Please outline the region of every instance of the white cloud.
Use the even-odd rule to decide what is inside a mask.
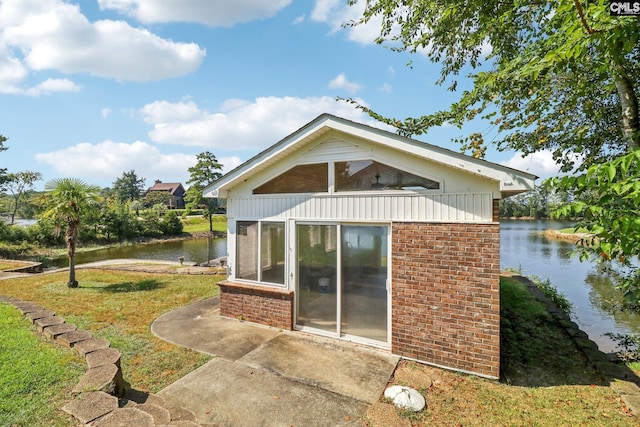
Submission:
[[[347,38],[352,41],[362,44],[373,44],[376,38],[380,35],[381,23],[381,19],[377,16],[372,18],[368,23],[358,25],[354,27],[342,28],[346,23],[358,21],[362,16],[367,2],[363,0],[358,1],[355,5],[349,6],[345,0],[316,0],[315,4],[310,16],[312,21],[326,23],[331,28],[330,33],[335,33],[342,30],[347,31]]]
[[[33,96],[48,95],[57,92],[77,92],[81,90],[81,87],[71,81],[67,79],[55,79],[49,78],[37,85],[25,91],[28,96]]]
[[[535,153],[530,154],[524,157],[519,153],[514,154],[510,159],[500,162],[500,164],[536,175],[542,179],[542,180],[560,174],[560,166],[554,161],[552,151],[543,150]]]
[[[146,179],[148,184],[158,178],[166,182],[180,182],[185,183],[189,178],[188,168],[196,164],[197,160],[195,155],[179,153],[165,154],[160,152],[158,148],[145,142],[123,143],[108,140],[97,144],[81,143],[60,150],[36,155],[36,160],[41,163],[49,165],[62,176],[68,176],[70,172],[90,183],[103,182],[106,186],[120,176],[124,171],[135,170],[137,175]],[[223,165],[223,173],[227,172],[241,164],[241,159],[235,155],[227,157],[218,157],[218,161]]]
[[[387,129],[391,129],[374,121],[350,104],[336,101],[333,97],[311,97],[307,98],[287,97],[265,97],[250,101],[233,99],[226,101],[217,112],[210,112],[199,109],[193,102],[182,101],[175,103],[159,101],[146,105],[139,110],[143,120],[148,123],[152,123],[154,127],[148,134],[153,142],[191,146],[197,146],[217,151],[245,150],[256,151],[264,149],[303,126],[310,121],[325,112],[356,121]]]
[[[357,92],[363,87],[359,84],[351,82],[347,79],[345,74],[341,73],[329,82],[328,87],[332,89],[343,89],[352,94]]]
[[[384,83],[379,89],[380,92],[387,93],[391,93],[393,90],[392,86],[387,83]]]
[[[290,4],[292,0],[236,0],[232,2],[223,0],[190,0],[186,1],[166,0],[97,0],[101,9],[110,9],[131,16],[144,23],[187,22],[195,22],[216,27],[228,27],[238,23],[248,22],[271,17]]]
[[[101,110],[101,114],[103,118],[106,118],[110,116],[112,112],[113,111],[109,108],[104,108]]]
[[[102,20],[91,22],[81,13],[78,5],[66,3],[61,0],[3,0],[0,5],[0,93],[27,93],[23,86],[31,70],[37,71],[52,70],[67,74],[85,73],[100,77],[132,81],[150,81],[179,76],[195,71],[200,65],[207,53],[194,43],[179,43],[159,37],[144,29],[132,27],[124,21]]]
[[[305,21],[306,17],[304,14],[299,16],[292,21],[292,25],[297,25],[301,24]]]

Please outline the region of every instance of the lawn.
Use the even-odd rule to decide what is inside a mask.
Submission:
[[[146,273],[88,270],[81,270],[77,272],[80,286],[74,290],[66,287],[68,275],[63,273],[40,275],[0,281],[0,293],[37,303],[55,312],[80,328],[93,332],[94,336],[108,339],[114,347],[121,350],[124,379],[135,389],[147,392],[157,392],[210,359],[208,356],[170,344],[155,337],[150,330],[151,323],[162,314],[176,308],[217,294],[218,288],[215,284],[218,276],[202,275],[152,274]]]
[[[403,360],[394,374],[393,383],[411,386],[421,391],[427,399],[427,410],[417,414],[405,412],[384,401],[372,405],[364,417],[368,426],[419,426],[423,425],[454,426],[518,426],[522,425],[551,426],[579,425],[590,426],[614,425],[619,426],[637,425],[637,418],[628,415],[619,397],[577,351],[572,341],[555,324],[552,318],[530,295],[523,285],[511,278],[503,278],[501,282],[502,314],[502,356],[503,378],[499,382],[435,368]],[[150,334],[150,324],[160,315],[174,308],[215,295],[218,291],[212,276],[161,275],[155,274],[91,270],[80,270],[79,274],[80,288],[67,289],[65,274],[44,275],[0,281],[0,293],[35,302],[53,310],[81,328],[93,331],[94,335],[106,338],[124,354],[122,362],[125,380],[135,389],[156,392],[207,361],[209,357],[161,341]],[[58,364],[70,366],[59,380],[49,381],[60,388],[60,392],[47,397],[52,414],[62,406],[69,387],[61,378],[72,378],[71,385],[77,381],[76,363],[66,351],[60,352]],[[16,365],[29,356],[5,352],[3,347],[3,363],[0,375],[5,375],[6,365]],[[19,340],[35,337],[26,321],[14,328],[28,333]],[[14,421],[7,423],[0,419],[0,424],[30,425],[28,421]],[[31,398],[27,392],[18,392],[13,398],[21,397]],[[25,418],[31,409],[25,407]]]
[[[500,381],[492,381],[473,376],[444,370],[408,361],[402,361],[394,374],[393,384],[412,386],[423,393],[427,403],[427,410],[416,414],[400,410],[388,402],[382,401],[369,408],[365,419],[369,426],[518,426],[638,426],[638,418],[629,415],[619,397],[576,349],[575,345],[538,302],[532,297],[524,286],[512,278],[501,278],[502,377]]]
[[[36,334],[30,322],[22,316],[18,310],[0,302],[0,426],[32,426],[39,425],[68,426],[77,425],[68,417],[61,417],[59,410],[68,398],[71,390],[86,370],[86,362],[75,352],[47,341],[41,336]]]
[[[190,217],[182,220],[184,233],[190,233],[209,232],[209,219],[202,217]],[[222,232],[227,232],[227,225],[226,216],[222,215],[214,215],[212,224],[213,228],[213,231]]]
[[[1,259],[0,260],[0,271],[7,270],[12,270],[17,268],[26,266],[27,264],[20,262],[14,262],[9,260]]]

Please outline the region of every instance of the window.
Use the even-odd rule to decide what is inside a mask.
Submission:
[[[294,193],[303,193],[328,192],[328,163],[321,163],[319,164],[313,164],[299,165],[292,168],[282,174],[253,190],[253,194],[271,194]]]
[[[244,221],[238,221],[236,227],[236,278],[248,280],[280,284],[284,284],[285,270],[285,228],[284,223],[272,222]]]
[[[335,162],[335,183],[336,191],[400,190],[411,191],[431,190],[440,188],[439,183],[435,181],[412,174],[372,160]]]

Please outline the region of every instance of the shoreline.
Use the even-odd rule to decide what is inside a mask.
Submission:
[[[200,231],[192,233],[183,233],[179,236],[159,237],[146,236],[120,242],[116,242],[100,244],[94,244],[90,243],[86,246],[78,246],[75,253],[86,253],[98,250],[114,247],[123,247],[137,245],[143,245],[170,241],[174,241],[198,239],[202,239],[210,237],[217,239],[226,237],[226,232],[214,231]],[[66,256],[66,247],[58,247],[54,248],[44,247],[40,250],[24,255],[24,259],[29,260],[36,258],[40,258],[51,259]]]
[[[591,237],[592,235],[588,233],[564,233],[554,229],[548,229],[543,233],[546,238],[556,240],[571,242],[577,245],[582,241]]]

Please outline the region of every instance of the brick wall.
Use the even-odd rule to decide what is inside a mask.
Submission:
[[[499,377],[500,347],[499,245],[499,224],[468,224],[394,223],[392,229],[392,352],[398,355],[442,366],[495,378]]]
[[[230,318],[240,318],[246,321],[265,325],[287,330],[293,330],[293,291],[263,286],[256,286],[225,281],[219,283],[220,289],[220,305],[221,315]]]

